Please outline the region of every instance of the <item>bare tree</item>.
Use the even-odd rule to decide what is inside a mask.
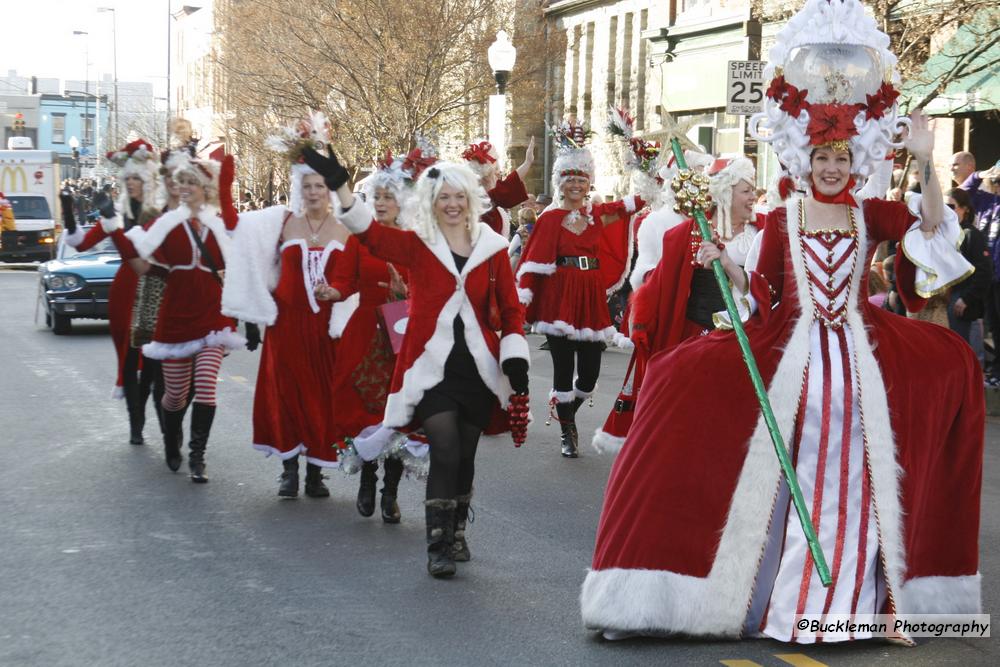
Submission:
[[[492,78],[485,54],[498,29],[514,30],[514,2],[490,0],[313,0],[305,4],[296,0],[258,0],[246,2],[231,1],[221,17],[221,44],[216,57],[224,76],[225,95],[242,160],[246,165],[249,153],[255,153],[254,164],[265,165],[269,159],[261,155],[264,137],[276,127],[302,116],[308,107],[325,111],[332,121],[336,146],[350,165],[366,165],[386,150],[403,151],[414,146],[417,135],[481,134],[482,123],[469,124],[470,111],[478,114],[492,90]],[[522,44],[512,87],[534,78],[545,64],[545,57],[532,54],[534,44]],[[534,20],[541,21],[540,7]]]

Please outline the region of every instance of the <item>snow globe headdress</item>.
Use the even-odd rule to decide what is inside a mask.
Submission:
[[[304,209],[302,190],[302,180],[305,175],[317,173],[306,164],[302,155],[304,148],[309,147],[324,155],[328,153],[327,146],[331,139],[331,123],[323,112],[309,110],[309,114],[292,125],[281,128],[278,134],[269,136],[266,143],[268,148],[283,155],[291,164],[291,178],[288,209],[300,215]]]
[[[850,150],[853,173],[864,178],[872,174],[891,149],[902,146],[893,140],[910,121],[898,115],[896,57],[889,49],[890,38],[878,28],[859,0],[808,0],[778,34],[765,69],[765,78],[772,79],[764,101],[764,111],[751,117],[748,128],[753,139],[772,144],[783,167],[802,189],[809,188],[810,159],[813,149],[824,146]]]

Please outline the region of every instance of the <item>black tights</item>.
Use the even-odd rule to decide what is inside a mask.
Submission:
[[[423,419],[423,429],[428,440],[430,452],[430,468],[427,481],[426,492],[426,499],[452,499],[459,495],[471,494],[475,470],[474,463],[479,439],[482,431],[480,427],[461,419],[457,410],[437,413]]]
[[[123,389],[127,395],[134,391],[140,406],[144,407],[151,392],[154,399],[154,405],[161,405],[164,389],[160,360],[142,357],[142,369],[138,369],[141,353],[139,348],[129,347],[126,356],[123,366]]]
[[[577,378],[576,386],[580,391],[588,393],[594,390],[600,373],[602,353],[602,346],[600,342],[575,341],[562,336],[546,335],[554,368],[553,390],[560,392],[573,391],[574,370]]]

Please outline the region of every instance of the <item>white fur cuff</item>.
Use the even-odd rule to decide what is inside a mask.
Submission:
[[[549,397],[550,403],[553,399],[558,403],[571,403],[575,397],[575,391],[559,391],[552,389],[549,393]]]
[[[331,316],[329,324],[329,334],[331,338],[337,339],[342,337],[347,325],[360,304],[360,293],[355,293],[346,299],[334,304],[331,310]]]
[[[508,359],[517,358],[524,359],[530,363],[530,350],[526,338],[521,334],[515,334],[504,335],[500,342],[500,360],[501,364]]]
[[[626,211],[630,214],[634,213],[637,209],[638,201],[639,198],[637,194],[624,199],[623,202],[625,206]]]
[[[929,576],[910,579],[903,584],[899,602],[899,612],[903,614],[977,614],[982,612],[981,597],[981,574],[961,576]]]
[[[592,441],[592,445],[597,452],[604,454],[617,454],[622,448],[625,442],[625,438],[612,435],[600,429],[596,430]]]
[[[85,234],[81,227],[77,226],[73,233],[65,233],[65,244],[71,247],[75,248],[83,241]]]
[[[944,217],[930,238],[926,238],[920,227],[920,195],[913,195],[908,203],[910,211],[918,219],[905,234],[900,244],[906,257],[916,266],[915,290],[920,297],[928,298],[963,280],[974,272],[974,268],[962,255],[958,248],[963,238],[956,214],[949,208],[944,208]]]
[[[518,297],[521,304],[526,306],[530,304],[533,298],[533,290],[526,288],[517,288]]]
[[[100,224],[105,233],[110,234],[117,230],[123,228],[123,222],[120,215],[115,215],[114,217],[110,218],[101,217]]]
[[[354,204],[346,212],[338,207],[336,214],[337,219],[349,229],[354,234],[361,234],[368,230],[373,221],[373,214],[367,205],[358,198],[355,198]]]
[[[555,273],[557,268],[556,263],[542,263],[529,261],[527,262],[523,262],[519,267],[517,274],[517,279],[520,279],[523,274],[530,273],[534,273],[542,275],[551,275]]]

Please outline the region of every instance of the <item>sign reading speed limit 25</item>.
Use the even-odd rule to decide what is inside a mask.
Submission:
[[[764,80],[764,68],[766,63],[762,61],[752,60],[748,61],[729,61],[728,65],[726,113],[734,115],[749,115],[762,111],[765,87]]]

